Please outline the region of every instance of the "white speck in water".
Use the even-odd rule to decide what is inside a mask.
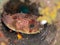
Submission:
[[[41,23],[43,25],[47,23],[47,21],[46,20],[42,20]]]

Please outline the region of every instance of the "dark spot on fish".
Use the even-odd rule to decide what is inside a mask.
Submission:
[[[35,25],[34,24],[30,24],[30,28],[34,28]]]

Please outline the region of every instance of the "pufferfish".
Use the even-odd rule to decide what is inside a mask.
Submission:
[[[41,17],[40,15],[37,19],[37,21],[41,21],[41,24],[45,24],[43,22],[50,24],[52,24],[52,22],[56,21],[56,18],[58,9],[60,9],[60,2],[54,3],[57,5],[54,5],[54,6],[50,8],[51,7],[47,6],[44,8],[39,8],[38,11],[39,9],[39,14],[43,15]]]

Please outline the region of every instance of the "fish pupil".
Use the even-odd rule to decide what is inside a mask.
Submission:
[[[34,24],[30,24],[30,28],[33,28],[34,26]]]

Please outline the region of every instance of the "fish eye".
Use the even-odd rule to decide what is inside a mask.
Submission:
[[[34,24],[30,24],[30,28],[33,28],[34,26]]]

